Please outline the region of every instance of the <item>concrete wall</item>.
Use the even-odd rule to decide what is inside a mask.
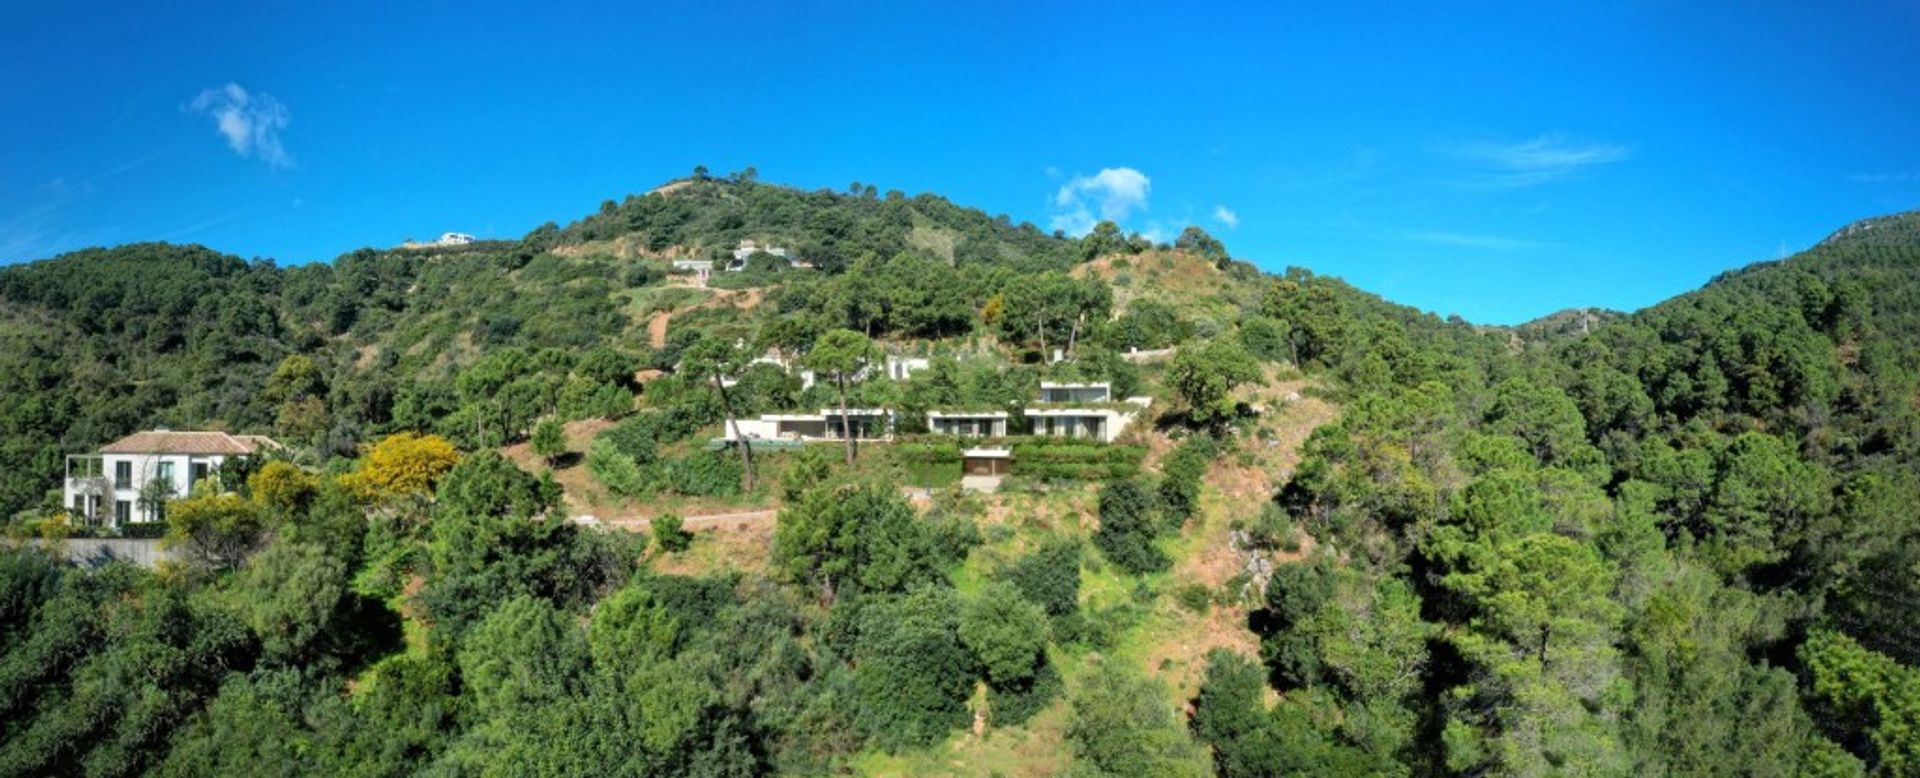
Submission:
[[[38,541],[44,547],[64,548],[66,561],[83,566],[93,566],[111,559],[126,561],[153,569],[159,562],[177,558],[176,554],[161,547],[161,539],[97,538],[75,538],[56,542]]]

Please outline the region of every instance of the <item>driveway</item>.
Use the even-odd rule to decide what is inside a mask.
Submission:
[[[960,482],[962,489],[966,491],[991,494],[996,492],[1000,486],[1004,477],[1000,475],[964,475]]]

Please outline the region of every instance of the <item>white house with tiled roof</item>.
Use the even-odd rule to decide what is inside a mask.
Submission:
[[[131,522],[160,520],[161,516],[149,506],[141,506],[141,493],[150,483],[160,482],[171,496],[184,496],[195,483],[218,476],[223,465],[232,459],[256,457],[280,445],[264,436],[230,434],[225,432],[156,430],[135,433],[103,446],[97,453],[67,456],[62,504],[79,520],[119,527]]]

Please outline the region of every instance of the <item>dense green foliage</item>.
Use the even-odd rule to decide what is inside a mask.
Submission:
[[[1798,257],[1726,274],[1701,290],[1634,314],[1567,314],[1518,328],[1482,328],[1409,310],[1300,269],[1262,277],[1197,228],[1177,245],[1222,291],[1191,307],[1122,277],[1165,255],[1108,223],[1078,242],[919,195],[805,192],[758,184],[750,174],[695,178],[512,241],[444,251],[366,251],[287,270],[191,247],[126,245],[0,271],[0,505],[19,534],[51,531],[60,458],[137,429],[166,425],[271,432],[290,444],[289,459],[165,504],[167,541],[183,563],[156,573],[116,563],[76,568],[32,548],[0,549],[0,775],[722,775],[846,773],[872,752],[940,754],[974,716],[1009,727],[1052,709],[1075,775],[1165,775],[1914,775],[1920,768],[1920,361],[1920,221],[1908,214],[1845,230]],[[935,486],[951,481],[958,445],[915,438],[885,455],[704,446],[728,416],[884,404],[912,417],[930,408],[1010,410],[1015,431],[1041,378],[1108,381],[1170,410],[1139,421],[1142,446],[1015,438],[1014,492],[1093,507],[1098,516],[1014,517],[982,530],[950,494],[917,508],[885,474]],[[1273,371],[1287,362],[1342,409],[1309,437],[1272,505],[1232,526],[1249,527],[1241,589],[1259,654],[1209,653],[1190,715],[1116,638],[1150,608],[1207,610],[1237,594],[1166,586],[1196,518],[1218,515],[1217,464],[1267,446],[1244,386]],[[766,571],[676,577],[656,567],[707,553],[676,519],[658,518],[652,538],[566,522],[553,474],[526,472],[496,450],[525,439],[550,468],[571,457],[613,496],[780,499]],[[727,286],[757,289],[759,302],[666,283],[667,256],[722,256],[743,238],[791,247],[816,269],[791,269],[763,255]],[[903,383],[869,377],[882,352],[932,355],[931,367]],[[565,421],[606,418],[585,451],[567,452]],[[756,358],[768,349],[819,370],[816,387]],[[1134,364],[1127,348],[1178,348],[1166,364]],[[665,344],[647,347],[647,320],[672,310]]]
[[[1899,598],[1912,576],[1889,573],[1912,558],[1917,526],[1893,501],[1913,501],[1916,446],[1913,367],[1911,316],[1920,249],[1837,238],[1795,259],[1726,275],[1703,290],[1631,316],[1587,322],[1591,332],[1534,330],[1543,340],[1519,350],[1488,350],[1438,322],[1405,321],[1354,346],[1345,323],[1319,315],[1368,305],[1314,279],[1281,281],[1264,308],[1290,324],[1289,349],[1350,378],[1353,397],[1340,422],[1316,432],[1280,503],[1321,542],[1352,561],[1281,566],[1269,584],[1263,653],[1274,683],[1306,692],[1302,703],[1346,712],[1305,717],[1320,745],[1297,744],[1296,755],[1356,748],[1368,755],[1366,771],[1606,774],[1907,774],[1898,702],[1875,689],[1896,688],[1912,654],[1913,600]],[[1244,671],[1219,658],[1219,712],[1200,731],[1228,766],[1273,744],[1245,709]]]

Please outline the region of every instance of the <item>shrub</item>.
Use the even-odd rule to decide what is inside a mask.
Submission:
[[[531,445],[534,452],[551,464],[565,453],[566,443],[564,429],[560,421],[554,418],[547,418],[537,424],[531,439]]]
[[[1167,703],[1168,691],[1159,683],[1116,661],[1105,661],[1092,669],[1070,695],[1071,713],[1067,735],[1077,763],[1097,769],[1099,774],[1122,776],[1202,776],[1208,773],[1205,751],[1192,741],[1175,707]]]
[[[1000,570],[998,577],[1013,585],[1024,597],[1038,605],[1050,616],[1057,620],[1078,611],[1082,546],[1080,540],[1070,537],[1056,536],[1046,541],[1031,553],[1016,560]]]
[[[656,414],[644,413],[630,417],[598,434],[595,438],[595,444],[603,442],[613,450],[638,465],[652,464],[657,458],[658,441],[656,437],[658,429],[655,422]]]
[[[641,469],[632,458],[621,452],[619,448],[604,437],[597,438],[590,446],[586,459],[587,470],[603,485],[615,494],[628,497],[640,497],[652,492],[651,485]]]
[[[1032,677],[1018,683],[1001,686],[989,686],[987,697],[993,723],[997,726],[1013,726],[1023,724],[1049,705],[1064,689],[1063,681],[1056,667],[1050,661],[1040,665]]]
[[[262,510],[252,502],[232,494],[218,494],[173,501],[167,512],[167,545],[181,550],[189,561],[210,568],[238,566],[257,548],[267,527]]]
[[[442,478],[436,493],[437,513],[457,512],[472,515],[498,516],[525,519],[548,512],[560,503],[560,489],[550,476],[544,479],[533,476],[495,452],[484,451],[464,460]]]
[[[788,502],[797,501],[806,491],[823,482],[831,475],[835,460],[820,447],[804,446],[778,457],[779,461],[784,465],[780,472],[780,482],[783,499]]]
[[[1240,324],[1239,337],[1246,350],[1257,358],[1269,362],[1289,361],[1292,352],[1288,342],[1286,329],[1279,321],[1263,316],[1244,318]]]
[[[1252,548],[1266,550],[1283,549],[1289,551],[1297,550],[1299,545],[1292,519],[1278,506],[1270,504],[1264,506],[1259,516],[1246,528],[1247,542]]]
[[[1171,560],[1153,543],[1157,535],[1154,518],[1155,500],[1152,493],[1134,481],[1110,481],[1103,488],[1099,497],[1100,526],[1093,540],[1112,563],[1131,573],[1142,574],[1166,569]]]
[[[562,386],[556,404],[556,413],[563,419],[572,420],[616,417],[631,412],[634,402],[634,396],[629,390],[619,385],[576,378],[570,380]]]
[[[880,748],[891,749],[928,745],[938,741],[966,720],[965,702],[977,679],[976,661],[958,635],[959,604],[950,588],[926,586],[904,596],[875,598],[859,607],[853,665],[858,699],[858,723]]]
[[[976,595],[962,603],[958,632],[963,642],[976,656],[990,685],[1003,687],[1023,684],[1032,679],[1038,668],[1045,660],[1044,649],[1048,640],[1049,626],[1045,611],[1022,596],[1008,583],[991,582]]]
[[[247,479],[249,492],[254,500],[270,508],[287,513],[291,513],[304,507],[318,491],[319,479],[290,462],[282,460],[275,460],[267,463]]]
[[[676,405],[667,410],[651,410],[631,415],[599,434],[596,439],[605,439],[640,465],[649,465],[657,460],[659,446],[681,441],[695,434],[706,421],[697,409],[681,405]],[[705,398],[708,394],[703,390],[696,398]]]
[[[1180,605],[1197,614],[1205,614],[1211,607],[1213,600],[1211,591],[1205,585],[1197,583],[1189,583],[1175,589],[1174,598]]]
[[[740,463],[727,452],[703,449],[665,462],[665,479],[670,489],[681,494],[696,496],[731,496],[739,494],[742,475]]]
[[[1163,478],[1157,488],[1169,527],[1176,529],[1192,516],[1198,506],[1199,491],[1209,465],[1218,452],[1218,444],[1212,437],[1204,435],[1188,436],[1162,464]]]
[[[676,514],[668,513],[655,518],[651,522],[652,535],[655,542],[661,549],[670,553],[678,553],[686,550],[690,546],[693,535],[684,528],[683,520]]]

